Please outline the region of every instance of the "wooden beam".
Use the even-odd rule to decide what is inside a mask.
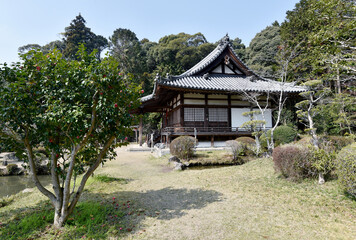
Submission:
[[[143,143],[142,142],[143,126],[143,122],[142,115],[140,116],[139,129],[139,146],[142,146]]]

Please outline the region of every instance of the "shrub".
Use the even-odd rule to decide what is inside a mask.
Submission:
[[[247,145],[255,145],[256,143],[254,139],[250,137],[239,137],[235,139],[237,141]]]
[[[276,147],[280,145],[290,143],[294,141],[297,137],[297,131],[292,128],[293,127],[287,126],[279,126],[275,129],[274,134],[274,146]],[[261,147],[266,150],[267,150],[267,142],[265,134],[262,134],[261,139],[260,137],[261,143]],[[267,133],[268,138],[270,141],[271,135],[271,130],[268,130]]]
[[[244,162],[240,156],[244,152],[244,148],[242,143],[237,141],[231,140],[227,141],[226,142],[226,146],[230,148],[232,153],[234,162],[236,162],[238,164],[243,164]]]
[[[310,145],[309,144],[309,148],[312,166],[318,173],[322,174],[323,178],[324,176],[328,177],[330,173],[334,170],[335,166],[335,159],[336,155],[335,151],[333,151],[326,149],[320,148],[316,148]],[[322,179],[322,182],[324,182],[324,179]]]
[[[353,138],[349,137],[339,136],[329,136],[325,138],[327,139],[326,140],[330,142],[333,147],[334,147],[335,151],[340,151],[340,150],[348,145],[352,144],[354,142]]]
[[[170,145],[170,153],[174,156],[179,157],[177,158],[188,160],[192,157],[194,152],[193,149],[195,146],[195,142],[196,144],[195,138],[188,136],[182,136],[173,140]]]
[[[337,174],[340,182],[346,192],[347,192],[354,197],[356,197],[356,143],[354,143],[350,145],[343,148],[338,154],[336,160],[336,164]]]
[[[308,147],[300,145],[294,144],[290,144],[288,145],[283,145],[275,148],[272,155],[274,163],[275,169],[276,171],[280,172],[283,176],[292,180],[298,180],[316,175],[316,172],[312,165],[311,160],[310,162],[311,154]]]
[[[256,143],[254,139],[250,137],[239,137],[234,140],[242,144],[243,150],[242,154],[247,156],[251,156],[255,155],[256,149]]]
[[[282,144],[286,144],[294,141],[297,137],[297,131],[291,127],[287,126],[277,126],[274,132],[274,138],[276,145],[277,146]]]

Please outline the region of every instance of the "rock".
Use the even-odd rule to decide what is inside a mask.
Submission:
[[[32,192],[35,190],[32,188],[27,188],[22,191],[24,193]]]
[[[143,148],[147,148],[148,147],[147,143],[143,143],[142,146]]]
[[[16,156],[14,152],[8,152],[10,153],[5,153],[3,157],[4,161],[19,161],[19,160]]]
[[[156,143],[155,146],[155,148],[162,149],[166,148],[165,147],[165,144],[163,143]]]
[[[8,165],[8,161],[7,160],[3,160],[2,163],[3,166],[7,166]]]
[[[179,158],[175,156],[171,156],[168,161],[169,162],[176,162],[180,163],[180,159]]]
[[[177,171],[181,171],[185,169],[186,168],[185,165],[179,162],[174,162],[174,169],[173,170]]]
[[[183,162],[182,162],[185,167],[189,167],[190,163],[187,161]]]

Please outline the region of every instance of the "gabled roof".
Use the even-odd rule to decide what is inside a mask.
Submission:
[[[225,37],[221,39],[218,45],[214,50],[198,63],[190,69],[185,72],[182,74],[175,77],[184,77],[196,75],[198,75],[206,72],[203,70],[209,69],[209,66],[213,64],[218,59],[222,57],[222,55],[228,55],[232,56],[232,60],[234,61],[235,65],[240,65],[239,68],[247,75],[253,74],[251,70],[241,61],[237,55],[233,50],[228,35],[225,36]]]
[[[296,93],[304,91],[306,90],[302,87],[296,86],[292,83],[282,84],[280,82],[264,78],[259,76],[251,70],[242,62],[234,51],[230,42],[228,35],[221,39],[218,45],[214,50],[198,63],[190,69],[178,76],[168,76],[164,78],[157,76],[155,80],[155,87],[153,93],[140,99],[142,103],[157,97],[156,94],[158,87],[181,91],[198,90],[222,93],[236,93],[245,91],[250,92],[278,92],[282,90],[285,92]]]

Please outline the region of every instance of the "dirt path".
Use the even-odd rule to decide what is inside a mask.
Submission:
[[[127,234],[125,239],[352,239],[356,234],[356,225],[354,221],[356,214],[356,208],[351,211],[350,202],[343,203],[339,197],[332,198],[329,193],[336,186],[326,184],[323,188],[317,186],[291,184],[276,177],[270,160],[256,160],[244,165],[202,170],[190,170],[181,172],[167,171],[167,160],[153,158],[149,152],[126,152],[125,149],[120,149],[116,160],[110,162],[103,168],[98,169],[98,173],[104,173],[112,176],[127,179],[127,184],[108,186],[104,191],[122,201],[131,201],[134,209],[143,211],[146,215],[138,214],[130,219],[133,226],[133,231]],[[315,187],[315,191],[309,189]]]

